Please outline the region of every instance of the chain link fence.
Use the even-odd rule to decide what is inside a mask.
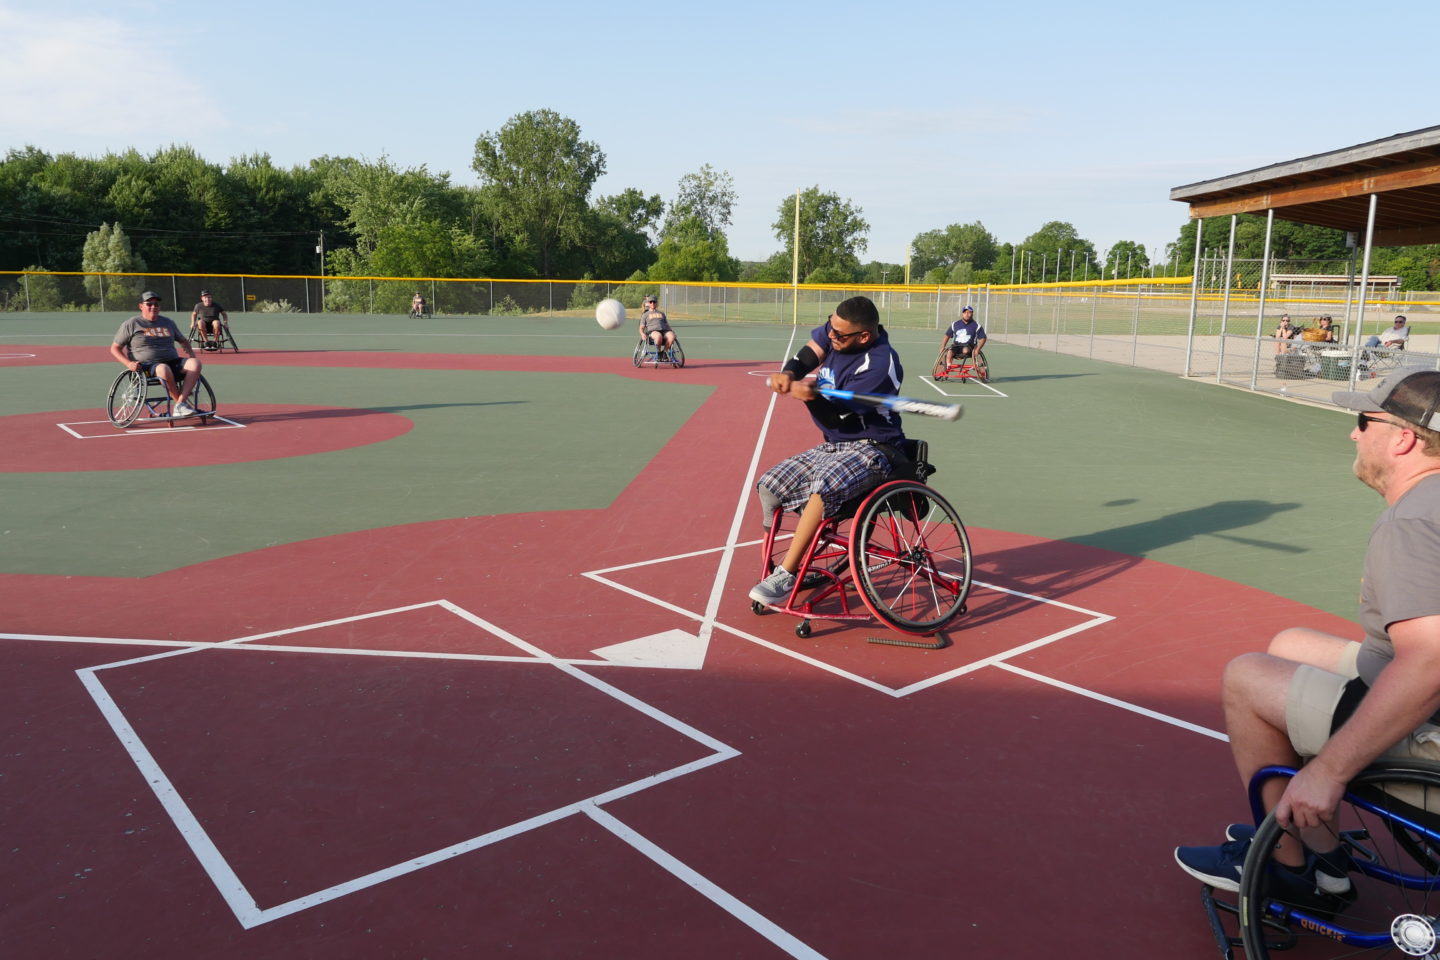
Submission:
[[[1195,276],[988,286],[820,285],[799,287],[765,284],[223,275],[219,276],[2,272],[0,276],[0,312],[131,310],[144,290],[157,292],[180,315],[207,290],[232,313],[254,312],[406,315],[416,292],[425,297],[432,313],[441,316],[587,316],[602,298],[613,297],[637,311],[645,294],[656,293],[666,314],[677,322],[799,322],[807,327],[823,322],[838,301],[862,293],[875,301],[886,326],[899,329],[943,330],[970,305],[994,342],[1147,368],[1276,395],[1326,402],[1333,390],[1400,368],[1440,369],[1440,300],[1404,300],[1381,286],[1369,291],[1362,312],[1349,261],[1272,261],[1267,273],[1259,261],[1206,257],[1196,266]],[[1314,331],[1322,316],[1333,317],[1334,342],[1277,339],[1273,334],[1286,315],[1298,329]],[[1404,350],[1369,343],[1403,310],[1413,333]]]
[[[960,306],[978,296],[977,288],[907,286],[802,286],[751,284],[474,279],[407,279],[352,277],[156,275],[0,272],[0,312],[124,311],[134,307],[142,290],[157,292],[176,314],[198,302],[201,290],[207,290],[231,313],[255,312],[406,315],[416,294],[423,295],[432,314],[444,316],[577,316],[590,314],[602,298],[614,297],[631,310],[638,310],[645,295],[655,293],[668,316],[677,321],[789,322],[794,318],[811,325],[824,321],[838,301],[860,293],[871,297],[880,309],[883,323],[900,328],[938,329],[959,314]]]

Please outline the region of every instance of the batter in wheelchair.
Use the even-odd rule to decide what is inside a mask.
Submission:
[[[1204,884],[1202,898],[1223,955],[1242,943],[1251,960],[1297,946],[1303,956],[1353,956],[1365,949],[1391,956],[1440,957],[1440,589],[1440,372],[1400,370],[1367,392],[1336,392],[1334,403],[1357,414],[1351,433],[1356,477],[1380,494],[1388,506],[1372,530],[1364,562],[1359,621],[1365,635],[1362,643],[1305,628],[1291,628],[1274,636],[1265,653],[1246,653],[1227,665],[1222,684],[1227,730],[1236,767],[1249,788],[1251,822],[1230,824],[1219,845],[1175,848],[1176,862]]]
[[[768,469],[756,486],[766,533],[762,550],[762,580],[748,593],[755,613],[772,610],[801,617],[796,635],[809,637],[811,618],[854,622],[875,617],[898,632],[931,636],[965,613],[972,569],[968,537],[952,505],[923,483],[932,472],[925,444],[905,438],[898,414],[886,409],[828,399],[819,393],[820,386],[870,394],[897,395],[904,373],[871,301],[860,295],[841,302],[826,323],[812,330],[811,340],[767,382],[775,393],[804,401],[825,442]],[[781,535],[782,523],[791,512],[799,514],[788,542]],[[889,642],[938,648],[940,643]],[[858,594],[861,605],[851,604],[851,590]],[[817,376],[813,383],[805,378],[813,370]]]
[[[112,383],[107,404],[108,417],[116,426],[128,427],[147,413],[147,419],[171,422],[193,417],[204,423],[217,412],[214,395],[201,372],[202,364],[191,343],[171,319],[159,313],[161,299],[157,294],[147,291],[142,293],[139,305],[140,314],[123,322],[110,347],[111,355],[126,368]]]

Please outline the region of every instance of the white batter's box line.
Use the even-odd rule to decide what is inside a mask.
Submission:
[[[120,437],[137,437],[155,435],[180,435],[199,430],[212,431],[247,428],[248,425],[215,414],[208,419],[222,422],[228,426],[185,424],[181,421],[194,418],[163,419],[137,421],[128,428],[115,427],[109,420],[66,422],[56,423],[58,427],[77,439],[83,440],[104,439]],[[88,436],[70,428],[89,425],[105,425],[113,427],[117,432],[99,433]],[[180,424],[161,428],[160,424]]]
[[[972,579],[972,588],[978,586],[1019,598],[1067,610],[1088,618],[1083,622],[991,656],[961,665],[951,670],[902,687],[889,686],[733,627],[717,619],[715,627],[737,637],[813,666],[864,687],[898,698],[1017,656],[1115,620],[1114,616],[1064,602]],[[582,576],[702,624],[707,621],[704,615],[608,578],[604,574],[656,565],[718,552],[727,548],[717,547],[583,572]],[[735,545],[736,547],[751,546],[762,542],[758,539]]]
[[[546,655],[541,650],[449,601],[442,599],[215,643],[185,645],[162,654],[83,668],[75,672],[197,859],[244,929],[251,929],[580,813],[605,822],[617,837],[653,860],[660,848],[634,831],[614,828],[619,823],[599,811],[602,805],[742,755],[740,751],[658,708],[580,670],[575,665]],[[709,754],[479,835],[268,908],[261,908],[186,802],[100,679],[101,670],[211,650],[236,651],[273,647],[277,645],[242,645],[247,641],[290,635],[307,630],[401,613],[433,606],[440,607],[538,655],[514,658],[483,658],[541,663],[557,669],[708,750]],[[743,923],[770,939],[780,929],[743,904],[713,896],[709,898]],[[2,638],[176,645],[174,641],[128,641],[117,638],[61,638],[42,635],[0,634]],[[697,878],[714,892],[720,888],[687,867],[667,870],[693,888]],[[281,648],[309,654],[366,655],[353,651],[286,646]],[[410,652],[396,651],[383,654],[405,656]]]
[[[968,384],[988,390],[989,394],[968,392],[964,393],[951,393],[941,387],[939,383],[932,376],[922,375],[918,378],[925,382],[944,397],[956,399],[975,399],[1008,398],[1008,394],[1004,393],[987,382],[972,380]],[[956,382],[947,380],[945,383],[949,384]]]

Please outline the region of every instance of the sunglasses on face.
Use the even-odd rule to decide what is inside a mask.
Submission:
[[[1364,413],[1357,414],[1357,427],[1360,432],[1365,432],[1369,423],[1386,424],[1404,429],[1404,425],[1387,419],[1370,416]]]

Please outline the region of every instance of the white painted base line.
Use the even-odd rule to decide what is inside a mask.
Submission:
[[[741,755],[738,750],[561,659],[444,599],[213,643],[200,644],[136,639],[63,637],[23,634],[0,634],[0,638],[60,642],[82,642],[171,647],[165,652],[82,668],[76,673],[184,840],[242,926],[249,929],[581,813],[591,816],[649,857],[668,856],[656,846],[601,811],[601,805]],[[710,753],[694,760],[506,826],[268,908],[260,907],[146,746],[135,728],[105,687],[101,675],[105,670],[209,651],[239,653],[277,650],[315,655],[416,657],[532,663],[558,670],[692,740]],[[293,635],[318,628],[438,606],[521,649],[523,656],[479,656],[397,651],[359,651],[259,643],[255,641]],[[718,904],[771,941],[783,943],[789,935],[672,858],[677,867],[672,872],[703,892]],[[795,956],[819,956],[812,951]]]

